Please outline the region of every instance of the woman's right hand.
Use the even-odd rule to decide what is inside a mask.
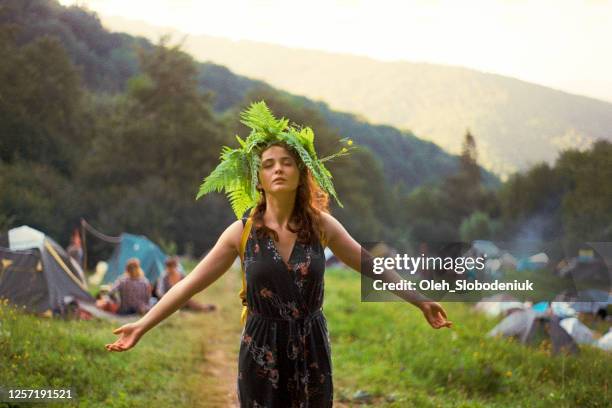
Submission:
[[[114,343],[110,344],[106,344],[105,347],[108,351],[115,351],[119,352],[126,351],[135,346],[144,333],[143,327],[137,322],[133,323],[126,324],[112,331],[115,334],[120,334],[120,337]]]

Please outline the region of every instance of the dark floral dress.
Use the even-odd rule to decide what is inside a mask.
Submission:
[[[238,373],[238,395],[241,407],[316,408],[332,407],[333,397],[331,354],[326,320],[322,312],[324,285],[325,260],[322,245],[317,241],[316,245],[307,245],[296,242],[287,263],[281,257],[272,238],[258,238],[253,227],[246,245],[244,258],[247,284],[247,298],[249,313],[241,338]]]

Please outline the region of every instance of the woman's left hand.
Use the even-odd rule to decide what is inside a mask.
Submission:
[[[447,316],[445,311],[441,305],[436,302],[427,301],[420,304],[420,308],[429,324],[435,329],[446,327],[450,328],[452,325],[451,321],[447,320]]]

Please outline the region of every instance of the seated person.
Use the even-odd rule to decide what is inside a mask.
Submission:
[[[179,264],[177,259],[174,257],[170,257],[166,259],[165,264],[166,268],[163,276],[158,281],[156,289],[156,294],[159,299],[161,299],[165,293],[169,291],[171,287],[184,278],[184,274],[181,273],[178,268]],[[212,304],[203,305],[193,299],[189,299],[183,307],[183,309],[201,312],[206,312],[215,310],[216,306]]]
[[[120,305],[118,310],[118,314],[144,314],[150,309],[150,300],[152,291],[152,287],[141,268],[138,258],[132,258],[127,261],[125,275],[117,280],[111,289],[110,294],[118,293],[120,297]]]
[[[96,307],[102,310],[112,313],[117,313],[119,307],[119,303],[109,294],[111,287],[108,285],[101,285],[98,293],[96,296]]]

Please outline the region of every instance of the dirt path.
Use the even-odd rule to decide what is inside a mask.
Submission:
[[[237,358],[239,347],[240,336],[242,328],[239,321],[241,306],[237,295],[240,287],[240,278],[239,271],[230,270],[202,294],[196,295],[196,300],[203,303],[212,303],[219,307],[217,311],[201,315],[202,319],[206,320],[202,335],[202,347],[204,355],[204,361],[201,368],[206,384],[202,387],[199,406],[209,408],[218,408],[237,407],[238,403],[236,391],[237,367]]]
[[[230,408],[238,407],[236,388],[237,370],[237,360],[241,331],[240,318],[241,306],[238,296],[241,282],[239,270],[230,270],[225,275],[202,294],[196,295],[196,300],[203,303],[213,303],[218,306],[219,310],[198,316],[198,319],[203,319],[205,324],[197,326],[203,326],[202,350],[205,357],[201,367],[205,383],[199,391],[198,399],[202,408]],[[341,402],[336,399],[333,407],[345,408],[351,406],[345,402]]]

